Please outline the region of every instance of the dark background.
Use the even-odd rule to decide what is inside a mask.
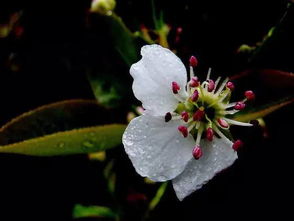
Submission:
[[[87,27],[87,12],[91,1],[45,1],[41,2],[19,1],[0,1],[0,23],[5,23],[11,13],[22,10],[23,14],[21,22],[25,32],[20,39],[12,38],[0,39],[0,98],[1,102],[0,117],[1,124],[26,111],[47,103],[73,98],[94,98],[85,75],[85,69],[94,62],[99,65],[101,55],[91,47],[98,49],[112,43],[105,40],[103,28],[94,32]],[[259,127],[251,131],[244,129],[238,131],[246,141],[246,145],[239,155],[239,159],[233,166],[217,176],[200,190],[190,196],[181,203],[177,200],[170,185],[158,208],[154,212],[154,220],[191,220],[217,218],[268,218],[276,216],[281,220],[292,212],[291,207],[293,194],[291,177],[293,173],[292,169],[291,140],[292,131],[286,128],[293,123],[293,108],[280,110],[266,118],[269,137],[263,140]],[[281,42],[280,47],[276,47],[267,58],[246,65],[235,53],[241,44],[254,45],[261,40],[271,27],[278,23],[286,9],[287,1],[276,0],[270,1],[263,0],[231,1],[165,1],[155,1],[158,11],[163,10],[166,22],[175,27],[183,27],[183,32],[180,44],[174,46],[179,48],[179,54],[183,60],[196,53],[203,66],[200,68],[213,67],[215,71],[233,75],[249,67],[274,68],[293,72],[293,43],[289,41]],[[105,205],[111,204],[105,192],[106,187],[102,180],[100,163],[88,161],[87,156],[77,156],[41,158],[0,154],[0,220],[71,220],[72,209],[75,203]],[[138,1],[118,0],[116,13],[121,16],[130,29],[135,32],[142,23],[152,28],[150,0]],[[122,148],[112,151],[110,155],[119,156],[117,161],[121,163],[118,171],[122,179],[129,179],[132,187],[142,191],[141,178],[136,174]],[[136,205],[128,205],[127,210],[127,220],[139,220],[137,216],[140,211]],[[11,63],[18,65],[20,71],[13,71],[10,67]],[[244,81],[243,84],[258,86],[259,82]],[[120,192],[126,191],[127,187],[122,184]],[[294,34],[289,32],[289,39]]]

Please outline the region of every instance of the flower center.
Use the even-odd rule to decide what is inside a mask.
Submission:
[[[171,89],[179,103],[176,109],[173,113],[167,113],[165,117],[165,121],[182,119],[183,124],[179,125],[178,130],[185,138],[189,136],[189,133],[195,140],[195,146],[192,152],[195,159],[199,159],[202,155],[200,144],[204,131],[205,133],[204,139],[205,137],[208,141],[212,141],[215,133],[222,138],[231,143],[229,129],[230,125],[249,126],[252,124],[240,122],[227,118],[227,115],[232,115],[245,108],[245,101],[254,99],[255,95],[252,91],[245,91],[245,97],[242,101],[230,103],[231,93],[236,86],[226,78],[222,83],[220,77],[215,80],[210,79],[211,69],[208,70],[206,80],[201,83],[199,79],[194,74],[194,69],[197,65],[199,61],[195,62],[196,58],[192,56],[190,59],[190,79],[185,88],[180,88],[177,82],[171,82]],[[238,140],[233,143],[232,149],[237,150],[240,145],[241,141]]]

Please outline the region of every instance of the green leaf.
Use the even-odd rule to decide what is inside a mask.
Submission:
[[[122,100],[125,94],[125,88],[126,84],[121,84],[122,81],[118,80],[113,75],[109,74],[104,74],[100,73],[99,75],[97,74],[89,74],[88,77],[94,95],[99,103],[105,107],[110,108],[114,108],[119,106],[122,102]]]
[[[274,27],[270,29],[268,33],[263,40],[258,46],[249,60],[252,66],[257,67],[272,67],[282,69],[293,70],[294,66],[293,57],[288,55],[292,54],[293,36],[294,38],[293,31],[294,7],[294,3],[289,3],[286,11],[284,14]]]
[[[139,52],[140,48],[138,42],[139,39],[129,30],[123,21],[119,16],[114,13],[113,13],[109,16],[103,16],[104,20],[109,27],[111,39],[116,50],[121,56],[127,65],[130,66],[135,62],[138,61]]]
[[[4,146],[0,146],[0,153],[10,153],[27,155],[36,156],[54,156],[61,155],[78,154],[89,153],[107,150],[107,149],[118,146],[121,142],[122,135],[126,127],[125,125],[119,124],[112,124],[110,125],[98,126],[72,130],[68,131],[55,133],[41,137],[31,139],[16,143],[10,144]]]
[[[106,166],[103,172],[104,176],[107,181],[107,187],[110,194],[114,194],[115,190],[116,182],[116,175],[114,171],[113,170],[114,164],[114,160],[111,160]]]
[[[101,107],[101,105],[94,100],[85,100],[79,99],[77,100],[68,100],[50,104],[39,107],[31,111],[25,113],[15,118],[0,128],[0,145],[5,145],[22,141],[58,132],[87,127],[112,123],[120,123],[123,118],[119,113],[113,110],[109,110]]]
[[[291,98],[280,100],[280,101],[269,104],[267,104],[251,110],[249,111],[241,111],[234,115],[233,118],[235,120],[243,122],[248,122],[251,120],[252,120],[264,117],[269,114],[281,108],[294,102],[294,98],[292,96]]]
[[[117,219],[118,216],[111,208],[99,206],[85,206],[78,204],[74,206],[73,213],[73,218],[110,218]]]
[[[168,182],[164,182],[166,183],[161,184],[156,193],[154,197],[151,201],[149,205],[149,209],[150,211],[155,210],[153,209],[157,206],[165,192],[168,184]]]

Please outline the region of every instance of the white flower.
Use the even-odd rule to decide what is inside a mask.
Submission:
[[[169,50],[158,45],[143,46],[141,50],[142,59],[131,66],[130,73],[134,79],[133,86],[134,95],[141,101],[145,110],[143,114],[131,121],[123,135],[123,142],[125,149],[137,172],[142,176],[147,177],[154,181],[163,181],[172,180],[173,186],[177,196],[181,200],[196,190],[200,188],[217,173],[230,166],[237,158],[236,150],[243,144],[240,140],[233,142],[223,134],[228,131],[230,124],[245,126],[251,126],[251,124],[238,122],[225,117],[227,115],[234,114],[245,107],[245,101],[254,97],[253,93],[246,91],[246,95],[251,94],[241,102],[229,103],[229,98],[234,85],[226,79],[220,85],[220,77],[215,82],[210,79],[210,69],[205,80],[202,84],[194,74],[193,69],[197,64],[197,60],[193,55],[190,59],[190,79],[188,83],[186,68],[178,57]],[[206,135],[203,139],[202,134]]]

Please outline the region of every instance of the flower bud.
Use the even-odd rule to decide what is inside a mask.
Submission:
[[[196,145],[193,149],[192,153],[194,158],[197,160],[200,159],[201,156],[203,155],[201,147],[198,145]]]
[[[188,112],[184,111],[181,113],[182,120],[183,119],[186,123],[189,119],[189,115]]]
[[[244,109],[246,105],[244,104],[246,103],[241,102],[237,102],[235,106],[234,107],[235,110],[240,110]]]
[[[195,90],[191,96],[190,98],[192,102],[196,102],[197,101],[199,97],[199,93],[198,90]]]
[[[189,86],[192,87],[198,87],[200,84],[197,77],[192,77],[189,83]]]
[[[231,91],[234,90],[235,87],[233,83],[229,81],[228,83],[227,81],[226,87],[230,89]]]
[[[213,80],[208,80],[208,89],[207,87],[208,92],[212,92],[214,90],[215,86],[215,84]]]
[[[236,151],[243,146],[243,142],[241,140],[237,140],[233,143],[232,148]]]
[[[172,90],[174,94],[178,94],[179,89],[180,91],[180,85],[179,87],[178,83],[174,82],[172,82]]]
[[[185,138],[186,137],[188,136],[188,130],[186,126],[182,126],[182,125],[178,127],[178,129],[182,134]]]
[[[116,5],[116,1],[114,0],[92,0],[91,7],[90,11],[96,13],[103,15],[111,15]]]
[[[212,141],[213,139],[214,133],[212,128],[208,128],[206,132],[206,137],[208,141]]]
[[[196,57],[195,56],[191,56],[189,60],[190,66],[195,67],[198,65],[198,61]]]
[[[222,128],[228,128],[229,126],[229,125],[225,120],[220,118],[220,119],[217,120],[217,121]]]
[[[204,110],[200,108],[194,113],[193,118],[193,120],[196,121],[201,121],[203,118],[205,114]]]
[[[255,99],[255,95],[253,91],[249,90],[247,92],[246,90],[244,94],[247,99],[247,100],[251,100]]]
[[[170,112],[167,112],[165,116],[165,122],[169,122],[172,118],[172,116]]]

